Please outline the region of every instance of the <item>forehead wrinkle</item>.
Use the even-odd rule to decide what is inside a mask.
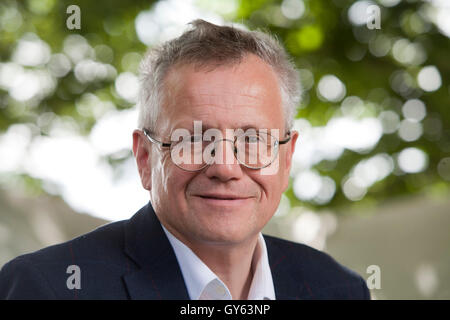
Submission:
[[[250,95],[245,95],[245,99],[235,99],[235,97],[226,100],[239,100],[237,101],[226,101],[225,99],[215,98],[219,95],[209,93],[200,95],[182,94],[178,95],[177,100],[180,105],[187,106],[178,110],[177,114],[173,114],[179,121],[174,121],[180,123],[183,118],[190,119],[191,123],[187,126],[193,127],[193,121],[201,121],[210,127],[219,128],[223,128],[227,127],[234,128],[238,128],[242,125],[237,125],[236,120],[242,120],[247,124],[251,123],[254,127],[259,128],[271,127],[267,122],[268,119],[262,114],[254,111],[264,106],[260,103],[260,99]],[[256,99],[258,103],[253,103]],[[247,113],[247,110],[252,111]],[[172,126],[177,124],[173,123]]]
[[[239,106],[243,105],[254,106],[257,104],[261,103],[261,97],[250,94],[244,93],[239,93],[237,94],[233,92],[223,92],[219,94],[213,93],[203,93],[191,94],[187,95],[186,100],[193,105],[206,105],[229,106]]]
[[[225,96],[213,94],[204,94],[200,96],[189,95],[179,96],[177,100],[182,106],[186,106],[186,108],[181,108],[181,113],[184,109],[187,113],[189,109],[189,115],[194,117],[199,116],[214,116],[214,114],[217,110],[232,111],[235,113],[239,113],[245,110],[242,109],[249,109],[253,110],[261,107],[260,99],[249,96],[242,97],[230,96]]]
[[[257,116],[247,116],[244,111],[244,114],[235,113],[231,115],[228,111],[229,116],[224,117],[216,112],[217,107],[212,108],[196,105],[191,108],[189,114],[180,117],[171,124],[172,128],[182,127],[192,129],[194,126],[194,121],[202,121],[202,127],[206,128],[231,129],[241,128],[245,126],[252,126],[256,128],[260,127],[263,128],[267,126],[267,124],[264,119]],[[246,107],[254,109],[253,107],[245,106]]]
[[[248,117],[242,116],[231,116],[225,119],[211,110],[207,110],[204,109],[198,113],[190,113],[188,117],[181,117],[171,123],[172,129],[180,128],[193,129],[194,127],[194,121],[201,121],[202,130],[206,130],[212,128],[221,130],[226,129],[244,129],[244,131],[249,128],[260,129],[272,129],[273,125],[264,118],[261,118],[257,116]]]
[[[264,83],[258,80],[250,83],[245,81],[241,81],[241,75],[233,73],[230,78],[221,78],[214,77],[208,80],[197,73],[187,73],[182,71],[190,70],[188,66],[183,66],[179,73],[172,70],[166,80],[176,86],[171,91],[173,99],[169,99],[180,104],[198,105],[233,106],[243,107],[247,105],[255,107],[262,106],[266,103],[267,89]],[[206,77],[209,77],[207,72]]]

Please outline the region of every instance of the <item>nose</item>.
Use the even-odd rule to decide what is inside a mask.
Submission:
[[[225,139],[216,142],[213,151],[214,160],[206,169],[205,174],[210,178],[216,178],[223,182],[234,179],[238,179],[242,177],[243,173],[242,169],[239,163],[235,157],[234,150],[234,144],[232,140]]]

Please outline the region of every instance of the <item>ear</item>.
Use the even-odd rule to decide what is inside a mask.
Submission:
[[[151,145],[147,141],[147,139],[144,134],[141,130],[137,129],[133,131],[133,153],[136,159],[138,170],[141,180],[142,185],[145,189],[150,191],[151,189]]]
[[[287,189],[289,185],[289,176],[292,163],[292,158],[295,151],[296,142],[300,134],[296,131],[294,129],[291,133],[291,138],[287,145],[285,146],[287,147],[285,161],[285,169],[284,167],[285,173],[284,172],[285,179],[284,184],[284,188],[283,191]]]

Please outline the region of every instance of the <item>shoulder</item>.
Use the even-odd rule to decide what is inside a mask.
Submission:
[[[322,270],[322,269],[327,271],[327,275],[333,276],[340,275],[343,277],[351,277],[359,276],[355,272],[345,267],[339,263],[332,257],[328,254],[306,245],[270,236],[264,236],[267,244],[268,250],[278,250],[281,255],[280,259],[287,259],[293,266],[298,267],[304,272],[316,272]]]
[[[40,299],[60,297],[59,291],[66,286],[68,266],[77,265],[83,270],[83,268],[106,270],[111,269],[116,270],[124,268],[123,245],[123,229],[125,221],[119,221],[102,226],[88,233],[63,243],[47,247],[37,251],[19,256],[5,264],[0,271],[0,298],[5,299],[11,298],[26,299]]]
[[[19,256],[11,261],[29,261],[37,264],[46,263],[50,263],[56,259],[65,261],[96,259],[100,258],[107,252],[117,251],[122,246],[123,238],[123,227],[125,220],[104,225],[88,233],[82,235],[71,240],[58,244],[46,247],[37,251]]]
[[[324,293],[332,291],[339,296],[340,292],[352,292],[346,296],[356,296],[361,299],[369,299],[370,295],[364,279],[354,271],[342,265],[328,254],[303,244],[265,235],[264,237],[266,242],[269,258],[272,257],[271,267],[276,269],[282,266],[283,272],[289,272],[293,281],[297,281],[304,284],[311,291]]]

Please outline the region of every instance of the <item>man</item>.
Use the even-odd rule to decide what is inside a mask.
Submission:
[[[149,191],[150,202],[130,219],[109,224],[71,241],[19,257],[5,265],[0,274],[0,298],[124,299],[369,299],[370,295],[363,279],[353,272],[340,265],[327,255],[304,245],[261,235],[261,231],[277,209],[282,193],[288,186],[290,168],[298,133],[292,130],[294,112],[300,93],[296,70],[283,49],[272,37],[259,32],[248,32],[229,27],[221,27],[199,20],[192,23],[193,27],[178,38],[150,51],[142,63],[139,128],[133,132],[133,149],[143,187]]]

